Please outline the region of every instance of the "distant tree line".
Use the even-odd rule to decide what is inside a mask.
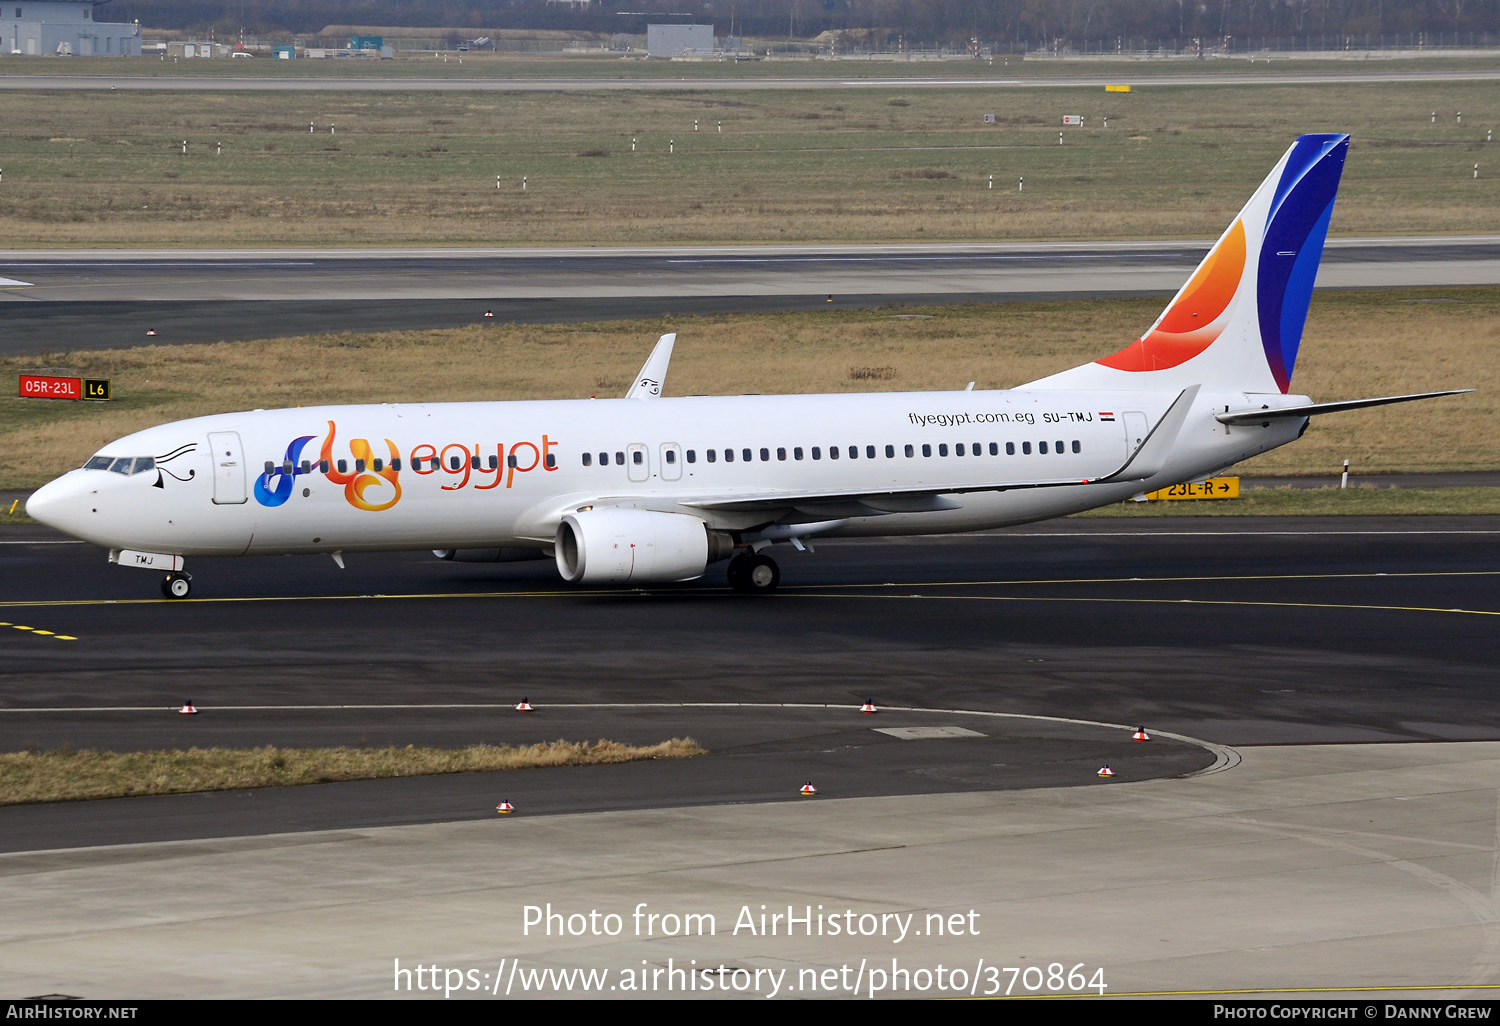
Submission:
[[[313,35],[327,25],[419,26],[483,29],[568,29],[607,33],[644,33],[647,22],[713,22],[718,35],[806,39],[828,31],[856,33],[875,46],[963,45],[975,37],[984,45],[1028,43],[1065,47],[1098,46],[1101,41],[1142,41],[1239,38],[1430,36],[1449,39],[1500,33],[1500,0],[598,0],[588,5],[530,0],[116,0],[100,11],[101,20],[138,20],[147,27],[237,33]]]

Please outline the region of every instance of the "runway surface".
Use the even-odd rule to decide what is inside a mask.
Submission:
[[[861,76],[853,65],[846,77],[712,78],[680,76],[649,78],[347,78],[149,77],[150,66],[143,64],[141,76],[0,75],[0,90],[110,91],[118,90],[235,92],[246,91],[377,92],[381,91],[446,92],[739,91],[935,88],[975,89],[1100,88],[1127,78],[1134,88],[1270,85],[1362,84],[1401,82],[1491,81],[1500,78],[1500,71],[1455,69],[1417,70],[1383,67],[1378,70],[1293,72],[1146,73],[1024,78],[980,72],[968,77],[927,77]]]
[[[784,556],[782,591],[760,602],[723,588],[717,566],[702,583],[639,592],[563,587],[550,563],[451,564],[417,553],[349,556],[342,572],[323,556],[194,561],[195,597],[183,603],[158,599],[156,575],[109,566],[95,547],[55,542],[43,528],[8,531],[0,550],[0,749],[280,744],[460,744],[606,736],[637,743],[691,734],[716,754],[688,763],[588,770],[590,784],[459,778],[316,787],[255,795],[94,802],[84,819],[67,805],[0,809],[3,848],[36,848],[261,832],[488,817],[504,786],[525,796],[533,813],[791,799],[805,778],[822,778],[840,796],[1032,787],[1087,779],[1106,760],[1130,779],[1193,772],[1214,760],[1188,745],[1133,746],[1125,729],[984,720],[963,711],[1046,716],[1156,729],[1224,745],[1500,738],[1500,714],[1489,696],[1500,648],[1500,519],[1467,517],[1234,522],[1070,520],[981,536],[819,544],[817,554]],[[990,740],[895,741],[855,711],[865,699],[924,712],[900,713],[901,723],[974,729]],[[510,708],[524,696],[540,708],[529,717]],[[174,713],[186,698],[204,711],[194,718]]]
[[[5,304],[6,324],[0,355],[14,355],[143,344],[164,344],[248,339],[326,332],[454,327],[482,322],[486,311],[506,322],[545,322],[738,311],[751,312],[1174,293],[1206,253],[1205,242],[938,246],[678,247],[665,249],[351,250],[9,252],[0,261],[0,303]],[[1330,241],[1317,279],[1320,288],[1500,285],[1500,236],[1347,239]]]

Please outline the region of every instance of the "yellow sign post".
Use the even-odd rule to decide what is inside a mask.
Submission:
[[[1240,497],[1239,477],[1209,478],[1200,482],[1187,482],[1146,494],[1147,499],[1152,501],[1198,499],[1232,499]]]

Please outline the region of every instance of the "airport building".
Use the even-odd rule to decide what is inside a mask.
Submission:
[[[714,51],[714,34],[713,25],[668,24],[648,24],[648,56],[670,58],[686,55],[711,55]]]
[[[0,7],[0,53],[31,55],[60,54],[74,56],[141,56],[140,24],[107,23],[94,20],[98,8],[104,5],[94,0],[48,0],[41,2],[26,0],[6,0]]]

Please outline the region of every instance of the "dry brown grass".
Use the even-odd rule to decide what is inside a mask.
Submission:
[[[281,786],[396,777],[603,764],[693,757],[707,752],[691,739],[676,738],[650,746],[627,746],[614,741],[572,742],[561,740],[525,746],[473,746],[459,750],[415,747],[295,749],[268,747],[248,750],[200,749],[126,753],[61,750],[0,754],[0,805]]]
[[[980,388],[1010,387],[1117,351],[1152,322],[1161,300],[1104,300],[1087,302],[946,306],[913,311],[872,310],[681,318],[589,324],[525,325],[488,324],[449,331],[327,336],[204,346],[154,347],[0,361],[7,378],[41,364],[111,379],[117,399],[105,405],[0,398],[0,489],[33,487],[80,463],[113,438],[166,421],[231,410],[336,403],[572,398],[623,391],[659,333],[676,330],[679,337],[667,394],[950,390],[975,380]],[[1500,469],[1492,425],[1500,414],[1500,288],[1317,294],[1293,381],[1295,389],[1322,401],[1474,386],[1474,395],[1317,418],[1303,440],[1248,463],[1254,473],[1328,473],[1349,457],[1356,472]]]
[[[1491,170],[1484,129],[1500,123],[1500,89],[1482,82],[1373,85],[1158,87],[1123,96],[1095,91],[876,88],[816,91],[520,94],[446,93],[94,93],[82,104],[74,93],[0,92],[0,142],[5,174],[0,194],[0,239],[8,246],[622,243],[1216,237],[1296,134],[1315,129],[1349,130],[1355,137],[1332,230],[1339,234],[1500,231],[1500,165]],[[1066,109],[1088,119],[1057,146],[1058,114]]]

